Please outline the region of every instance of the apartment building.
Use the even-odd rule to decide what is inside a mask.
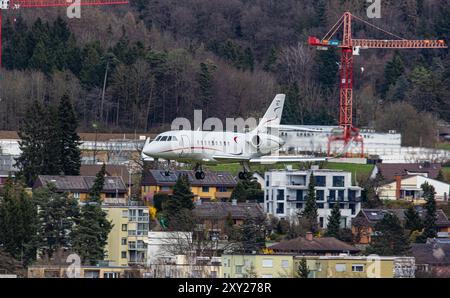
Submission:
[[[317,166],[313,166],[310,170],[293,170],[291,166],[284,170],[273,170],[265,173],[265,189],[264,208],[265,212],[281,219],[295,220],[305,206],[311,174],[314,174],[315,184],[315,192],[318,208],[318,221],[321,228],[327,227],[328,217],[331,213],[334,204],[339,204],[342,218],[341,226],[349,228],[351,225],[351,219],[357,215],[361,208],[361,194],[362,188],[352,185],[352,173],[338,170],[319,169]]]
[[[129,202],[125,205],[103,205],[102,207],[108,215],[108,219],[112,222],[113,227],[108,237],[108,242],[105,250],[106,254],[105,259],[111,264],[119,266],[145,265],[147,258],[147,248],[149,225],[149,212],[147,206],[140,202]]]

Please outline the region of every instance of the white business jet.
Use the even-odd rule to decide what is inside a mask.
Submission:
[[[250,169],[248,164],[253,163],[306,162],[326,161],[326,158],[319,158],[300,156],[283,156],[273,155],[284,145],[284,141],[278,136],[280,129],[311,131],[315,131],[307,128],[290,127],[285,125],[280,126],[280,122],[285,100],[285,94],[278,94],[273,101],[262,119],[256,129],[247,133],[241,133],[225,131],[209,131],[175,130],[162,133],[156,137],[153,141],[147,140],[144,146],[142,154],[144,159],[150,157],[156,160],[160,159],[167,160],[169,164],[172,160],[184,163],[190,163],[195,165],[195,178],[201,180],[205,178],[205,174],[202,169],[202,165],[206,164],[233,163],[241,163],[243,167],[243,171],[239,173],[239,179],[246,179],[248,173]],[[166,175],[170,174],[166,169]]]

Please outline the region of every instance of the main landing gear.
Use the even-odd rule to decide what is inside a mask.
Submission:
[[[239,172],[238,177],[240,180],[247,180],[249,179],[251,175],[250,174],[250,168],[248,163],[244,162],[242,164],[243,168],[243,171],[241,172]]]
[[[195,169],[195,178],[198,180],[204,180],[206,175],[205,174],[204,170],[203,172],[202,165],[200,164],[196,164],[194,171]]]

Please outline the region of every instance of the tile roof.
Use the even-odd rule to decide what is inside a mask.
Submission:
[[[416,244],[416,243],[411,245],[411,251],[416,260],[416,264],[442,265],[450,266],[450,243],[424,243]]]
[[[236,178],[232,174],[225,172],[206,172],[205,180],[200,180],[195,178],[195,171],[187,170],[171,171],[169,176],[166,176],[164,170],[147,170],[143,172],[142,185],[145,186],[155,185],[164,186],[173,186],[176,182],[180,174],[187,175],[191,186],[210,186],[235,187],[237,184]]]
[[[366,217],[371,226],[375,224],[383,218],[386,213],[394,214],[402,221],[406,220],[405,215],[406,209],[361,209],[361,214]],[[442,209],[438,209],[436,212],[437,219],[436,226],[441,227],[450,227],[450,221]],[[426,216],[426,210],[422,207],[416,207],[416,210],[422,219]]]
[[[255,217],[264,218],[265,214],[261,206],[257,203],[238,203],[235,205],[230,202],[203,202],[200,204],[196,205],[194,210],[194,214],[200,218],[206,219],[210,218],[219,219],[224,219],[230,214],[233,219],[244,219],[248,213],[250,216]]]
[[[121,165],[107,165],[109,164],[105,165],[106,169],[106,172],[108,176],[120,176],[125,183],[128,183],[129,179],[129,172],[127,166]],[[80,175],[83,176],[96,176],[96,175],[101,169],[102,165],[81,165],[80,170]]]
[[[88,192],[93,185],[96,177],[94,176],[59,176],[39,175],[35,183],[33,188],[43,187],[49,183],[53,183],[59,191],[82,192]],[[103,192],[110,193],[115,193],[116,191],[120,193],[126,192],[127,190],[123,182],[121,177],[105,177],[105,182]]]
[[[356,253],[361,251],[355,247],[337,239],[332,237],[314,238],[312,240],[308,240],[304,237],[299,237],[294,239],[280,242],[280,243],[268,247],[275,252],[284,253],[324,253],[328,252],[343,253],[347,252],[352,253]]]
[[[436,179],[442,167],[440,163],[412,163],[408,164],[404,163],[398,163],[388,164],[380,163],[376,165],[376,166],[386,182],[390,182],[395,181],[395,176],[399,175],[403,177],[404,176],[408,176],[408,172],[413,173],[427,173],[429,178]]]

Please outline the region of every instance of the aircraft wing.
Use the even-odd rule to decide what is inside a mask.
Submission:
[[[236,162],[249,161],[249,159],[242,156],[239,156],[228,154],[224,155],[214,155],[213,158],[214,160],[219,161],[227,161]]]
[[[323,157],[323,158],[319,157],[297,156],[265,156],[258,158],[252,159],[251,158],[250,163],[262,163],[260,164],[269,163],[280,163],[299,162],[319,162],[326,161],[330,158]]]

